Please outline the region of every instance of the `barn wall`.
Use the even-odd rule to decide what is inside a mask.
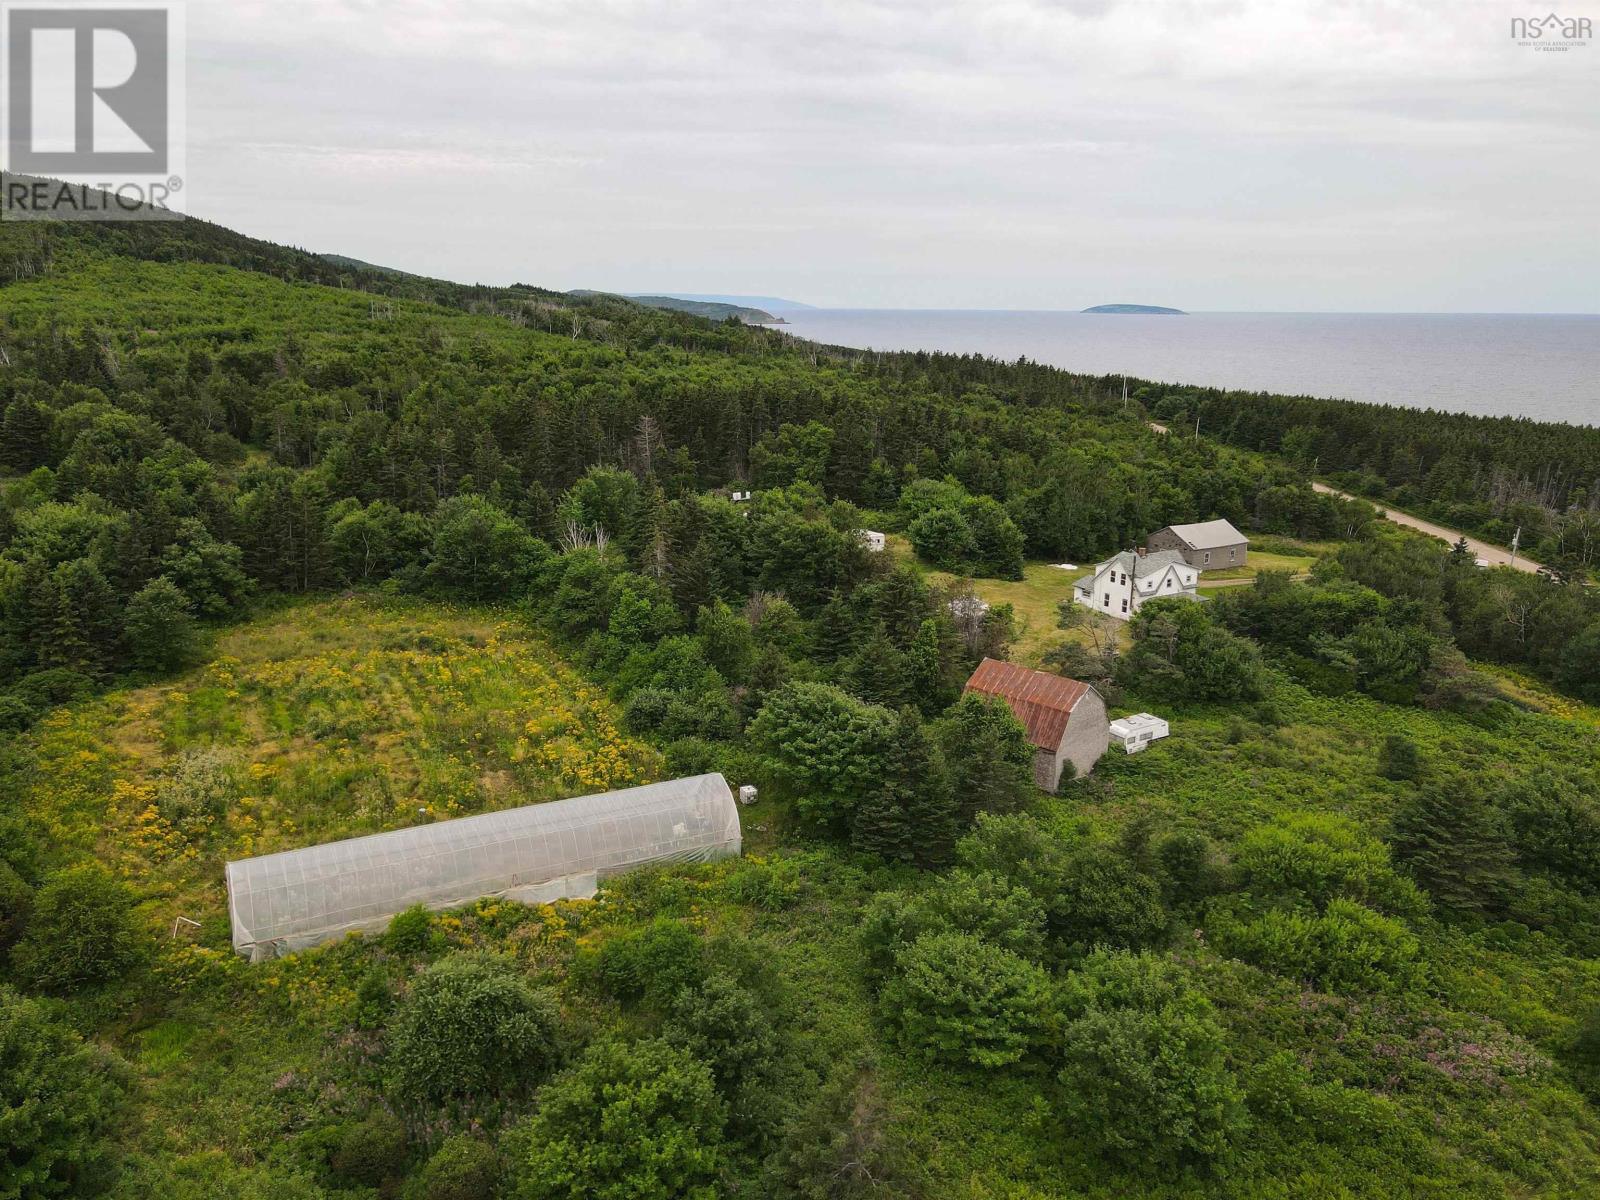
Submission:
[[[1085,693],[1073,710],[1055,756],[1058,766],[1055,783],[1049,790],[1054,790],[1059,783],[1060,771],[1068,760],[1073,763],[1078,776],[1088,775],[1110,745],[1109,722],[1104,702],[1097,692],[1092,689]]]
[[[1033,769],[1034,781],[1038,787],[1047,791],[1055,792],[1059,784],[1060,771],[1057,754],[1048,750],[1035,750]]]

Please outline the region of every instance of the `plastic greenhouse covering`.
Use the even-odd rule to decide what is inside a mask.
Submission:
[[[741,835],[737,804],[722,774],[710,774],[451,820],[227,863],[226,869],[234,949],[256,962],[342,937],[349,932],[384,928],[394,915],[416,904],[444,910],[490,895],[531,903],[594,895],[599,880],[645,864],[706,861],[740,853]]]

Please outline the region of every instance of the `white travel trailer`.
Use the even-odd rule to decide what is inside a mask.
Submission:
[[[1148,747],[1151,742],[1169,736],[1169,725],[1167,721],[1146,712],[1113,720],[1109,727],[1111,741],[1122,746],[1127,754],[1135,754]]]

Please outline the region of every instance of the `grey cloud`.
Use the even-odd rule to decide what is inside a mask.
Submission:
[[[943,306],[1076,307],[1138,288],[1198,308],[1454,309],[1469,308],[1596,310],[1600,247],[1586,213],[1600,179],[1600,43],[1567,56],[1531,53],[1509,44],[1507,6],[1426,0],[1292,0],[931,3],[907,0],[774,0],[758,5],[706,0],[482,0],[469,6],[422,0],[243,0],[190,6],[191,199],[201,213],[256,233],[447,276],[579,286],[785,293],[816,302]],[[1560,255],[1538,255],[1511,242],[1530,214],[1572,228]]]

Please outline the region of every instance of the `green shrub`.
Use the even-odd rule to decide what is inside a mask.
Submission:
[[[1321,908],[1336,898],[1352,899],[1396,915],[1417,916],[1427,911],[1427,902],[1415,885],[1394,869],[1387,847],[1348,819],[1330,814],[1308,813],[1284,818],[1274,824],[1258,826],[1243,838],[1235,855],[1241,887],[1261,897]]]
[[[1118,673],[1120,681],[1182,701],[1220,701],[1259,700],[1265,696],[1267,681],[1257,644],[1222,627],[1204,606],[1178,599],[1161,599],[1143,606],[1129,624],[1135,645],[1121,660]]]
[[[1563,1057],[1581,1089],[1590,1096],[1600,1096],[1600,1005],[1589,1009],[1570,1038]]]
[[[1065,1130],[1097,1151],[1130,1167],[1166,1167],[1213,1160],[1227,1153],[1248,1126],[1242,1091],[1226,1063],[1224,1032],[1207,1002],[1174,964],[1148,953],[1097,952],[1068,977],[1062,996],[1062,1063],[1057,1076],[1065,1091],[1060,1108]]]
[[[435,950],[443,943],[433,924],[433,914],[426,906],[418,904],[397,913],[391,920],[384,935],[384,947],[397,954],[408,955],[420,955]]]
[[[907,528],[907,536],[919,557],[933,566],[945,571],[961,571],[973,560],[976,550],[973,532],[966,518],[958,508],[943,508],[927,512],[913,520]]]
[[[394,1002],[388,978],[381,968],[375,967],[368,970],[362,977],[356,989],[355,1004],[355,1023],[358,1028],[368,1030],[381,1028],[387,1020]]]
[[[443,500],[434,513],[431,555],[424,575],[431,586],[444,593],[458,593],[481,599],[514,597],[519,595],[542,560],[550,555],[549,548],[535,539],[512,517],[481,496],[462,495]]]
[[[63,666],[31,672],[9,688],[11,694],[38,711],[85,698],[93,694],[96,689],[93,679],[77,671]]]
[[[39,710],[25,700],[17,696],[8,694],[0,694],[0,731],[11,733],[19,732],[30,728],[40,715]]]
[[[1162,902],[1159,885],[1110,846],[1087,846],[1071,854],[1057,872],[1050,887],[1039,892],[1046,898],[1048,930],[1053,940],[1065,955],[1074,959],[1100,946],[1134,949],[1157,945],[1167,940],[1170,918]]]
[[[129,889],[99,866],[88,865],[64,870],[47,877],[35,895],[33,909],[23,936],[14,948],[11,959],[19,977],[46,991],[66,991],[107,983],[125,974],[144,959],[147,938],[132,917],[133,898]]]
[[[578,976],[613,998],[626,1002],[648,1001],[655,1004],[667,1004],[682,988],[701,982],[705,974],[705,949],[698,935],[686,924],[660,916],[645,927],[613,935],[583,957],[575,967]]]
[[[407,1192],[407,1200],[495,1200],[501,1171],[499,1159],[492,1145],[480,1139],[466,1135],[455,1135],[446,1140],[427,1162]]]
[[[1335,899],[1321,916],[1277,908],[1243,921],[1224,916],[1214,923],[1213,934],[1224,951],[1287,977],[1309,981],[1329,991],[1402,991],[1421,982],[1420,943],[1403,924],[1351,900]]]
[[[21,938],[33,905],[33,890],[7,862],[0,858],[0,954],[4,954]]]
[[[800,898],[805,888],[802,865],[793,857],[785,857],[759,863],[745,858],[723,879],[720,889],[728,898],[741,905],[767,912],[778,912],[792,907]]]
[[[166,577],[158,577],[147,584],[129,600],[124,615],[124,639],[135,665],[148,670],[171,671],[186,665],[195,658],[198,647],[198,632],[189,598]]]
[[[759,1194],[781,1200],[887,1200],[891,1197],[915,1197],[929,1194],[922,1184],[922,1169],[901,1131],[899,1116],[885,1100],[871,1067],[847,1060],[836,1064],[785,1129],[781,1142],[767,1164],[767,1188]]]
[[[1546,770],[1501,787],[1492,798],[1496,807],[1509,813],[1513,841],[1519,861],[1526,867],[1548,871],[1588,894],[1600,893],[1600,803],[1593,785]]]
[[[1156,845],[1155,854],[1165,886],[1165,896],[1170,904],[1185,906],[1193,906],[1226,889],[1231,881],[1228,861],[1211,839],[1196,830],[1179,830],[1166,835]]]
[[[390,1079],[395,1095],[407,1103],[420,1104],[479,1098],[493,1094],[516,1093],[539,1081],[554,1063],[557,1011],[553,998],[531,986],[509,963],[485,956],[455,955],[432,965],[416,979],[392,1023],[388,1062]]]
[[[409,1155],[406,1131],[399,1119],[387,1111],[377,1109],[359,1122],[350,1125],[345,1129],[331,1158],[330,1165],[335,1175],[345,1182],[368,1187],[379,1187],[404,1175]]]
[[[1378,771],[1387,779],[1403,782],[1416,781],[1422,772],[1421,752],[1414,742],[1402,735],[1389,734],[1379,752]]]
[[[1037,1045],[1042,1035],[1049,996],[1049,978],[1041,968],[1013,953],[965,932],[950,931],[924,934],[896,955],[894,970],[881,990],[881,1014],[904,1046],[943,1061],[992,1068],[1016,1063]]]
[[[971,933],[1033,961],[1042,958],[1044,951],[1045,906],[1032,893],[991,872],[974,872],[959,868],[939,880],[924,893],[914,896],[891,892],[876,894],[864,909],[860,923],[862,943],[867,954],[869,978],[879,981],[893,969],[895,955],[924,933],[952,930]]]
[[[55,1017],[44,1002],[26,998],[0,985],[0,1196],[28,1198],[96,1194],[108,1180],[109,1164],[102,1135],[120,1099],[118,1063],[111,1055],[85,1044],[73,1030]]]
[[[1334,1080],[1317,1080],[1296,1054],[1280,1050],[1249,1071],[1246,1087],[1248,1108],[1258,1118],[1284,1132],[1291,1131],[1323,1141],[1362,1144],[1379,1135],[1394,1123],[1395,1114],[1392,1102],[1359,1088],[1348,1087]]]
[[[176,1156],[131,1155],[121,1165],[116,1196],[154,1200],[328,1200],[328,1194],[302,1171],[278,1165],[239,1166],[226,1151],[213,1149]]]
[[[714,973],[698,984],[682,988],[672,1001],[663,1034],[664,1039],[687,1050],[711,1069],[717,1088],[724,1097],[732,1100],[746,1084],[753,1082],[772,1062],[777,1050],[777,1039],[764,1006],[751,990],[725,974]]]
[[[578,1065],[542,1090],[538,1109],[512,1140],[509,1197],[520,1200],[711,1200],[720,1194],[717,1182],[724,1164],[723,1131],[726,1113],[709,1068],[686,1051],[658,1040],[627,1044],[607,1040],[592,1046]]]

